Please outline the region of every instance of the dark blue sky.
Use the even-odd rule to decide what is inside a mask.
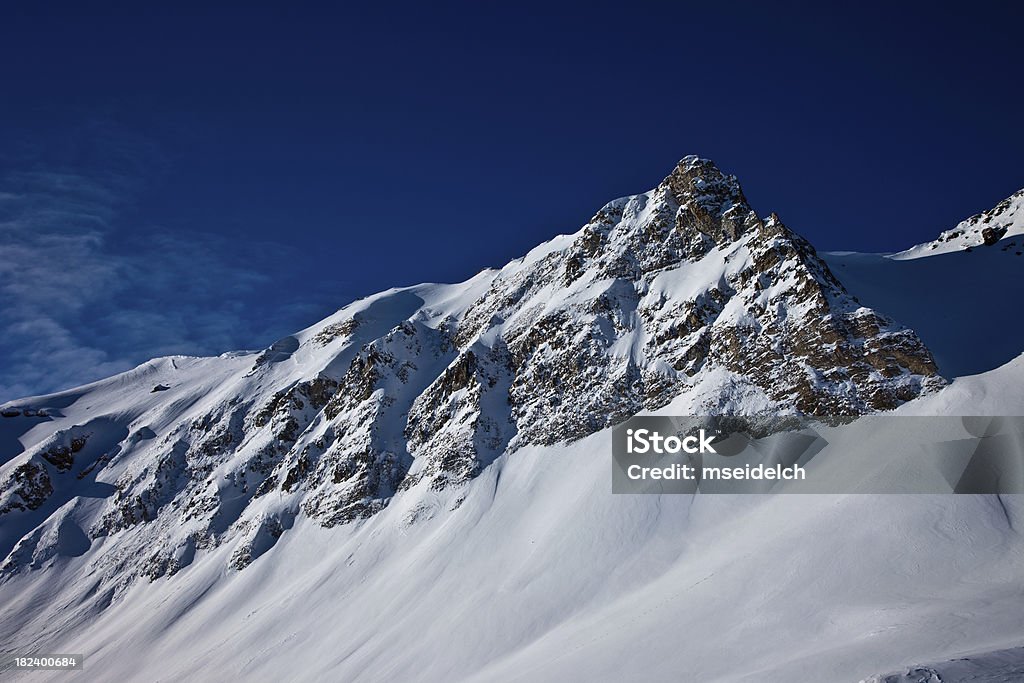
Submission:
[[[164,352],[211,353],[237,347],[260,347],[355,298],[392,285],[464,279],[485,266],[500,265],[556,234],[574,231],[608,199],[652,188],[684,154],[699,153],[739,176],[753,206],[763,214],[773,210],[821,249],[894,250],[920,242],[1024,186],[1020,30],[1023,14],[1008,3],[954,6],[856,3],[846,8],[774,3],[390,3],[263,6],[136,3],[103,10],[97,3],[25,3],[5,9],[0,34],[0,210],[6,258],[0,258],[1,331],[0,399],[95,378]]]

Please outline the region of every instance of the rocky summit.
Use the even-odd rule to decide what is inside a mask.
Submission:
[[[679,414],[778,414],[849,415],[888,410],[945,385],[927,348],[913,331],[863,305],[848,293],[811,246],[774,215],[760,216],[750,207],[736,178],[706,159],[687,157],[652,191],[610,201],[573,235],[559,236],[499,270],[488,270],[459,285],[422,285],[390,290],[350,304],[327,319],[256,353],[230,353],[214,358],[171,357],[154,360],[124,374],[75,390],[6,404],[2,421],[24,425],[24,451],[9,458],[0,471],[0,554],[4,576],[42,569],[58,554],[93,552],[94,593],[112,597],[141,577],[171,576],[210,548],[231,544],[229,567],[243,569],[277,543],[302,515],[327,528],[371,517],[399,496],[420,497],[427,508],[442,490],[457,508],[460,490],[499,457],[529,446],[575,441],[643,411],[670,405]]]

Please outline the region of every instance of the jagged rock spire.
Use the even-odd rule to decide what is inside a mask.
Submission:
[[[736,240],[756,219],[756,215],[748,204],[736,175],[726,175],[710,160],[691,155],[683,158],[661,184],[678,206],[676,225],[681,231],[691,227],[712,238],[717,245]]]

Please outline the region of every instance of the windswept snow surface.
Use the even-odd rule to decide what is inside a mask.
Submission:
[[[951,658],[951,654],[1006,649],[1024,642],[1024,544],[1020,538],[1024,501],[1012,496],[612,496],[607,465],[607,431],[567,446],[529,448],[498,460],[471,484],[458,509],[447,492],[411,508],[400,499],[366,522],[326,530],[302,520],[273,549],[240,573],[225,569],[227,547],[204,556],[172,578],[134,585],[116,608],[104,611],[103,597],[89,594],[86,567],[70,556],[44,572],[19,575],[0,592],[0,648],[87,653],[86,669],[80,673],[25,674],[27,680],[222,680],[242,676],[246,680],[648,680],[857,681],[871,673]],[[1011,401],[1001,388],[1023,380],[1020,361],[978,377],[959,380],[944,392],[943,411],[969,413],[978,409],[978,395],[992,396],[1009,415],[1024,412],[1021,396]],[[67,605],[57,619],[36,614],[31,606],[56,600]]]

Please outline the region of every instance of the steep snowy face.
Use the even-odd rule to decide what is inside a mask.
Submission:
[[[647,408],[658,408],[681,394],[702,395],[692,410],[716,412],[797,411],[818,414],[851,414],[892,408],[941,383],[929,352],[913,333],[857,303],[843,288],[807,242],[787,229],[776,215],[763,220],[748,206],[736,178],[724,175],[709,161],[688,157],[653,191],[608,203],[565,247],[543,248],[502,270],[492,281],[489,291],[471,305],[457,325],[456,342],[461,349],[477,344],[499,352],[509,379],[508,420],[516,427],[511,448],[527,443],[549,443],[582,437]]]
[[[373,516],[399,495],[428,501],[438,491],[463,487],[498,457],[528,446],[578,440],[643,410],[674,404],[692,413],[766,413],[854,414],[890,409],[943,385],[930,354],[916,335],[850,297],[808,243],[790,231],[775,214],[762,219],[748,205],[737,180],[703,159],[687,156],[655,190],[609,202],[575,235],[558,237],[498,271],[486,271],[460,285],[425,285],[386,292],[350,305],[323,322],[254,354],[232,354],[210,359],[166,358],[80,390],[8,404],[4,426],[15,430],[26,452],[5,453],[0,472],[0,547],[5,575],[48,566],[61,554],[86,554],[103,590],[118,591],[139,576],[173,575],[203,550],[231,542],[231,567],[243,568],[272,547],[301,514],[327,527]]]
[[[900,260],[926,257],[940,254],[977,248],[993,247],[1019,255],[1024,251],[1024,188],[1003,200],[990,210],[972,216],[951,229],[941,233],[936,240],[918,245],[897,254],[892,254],[891,258]]]

